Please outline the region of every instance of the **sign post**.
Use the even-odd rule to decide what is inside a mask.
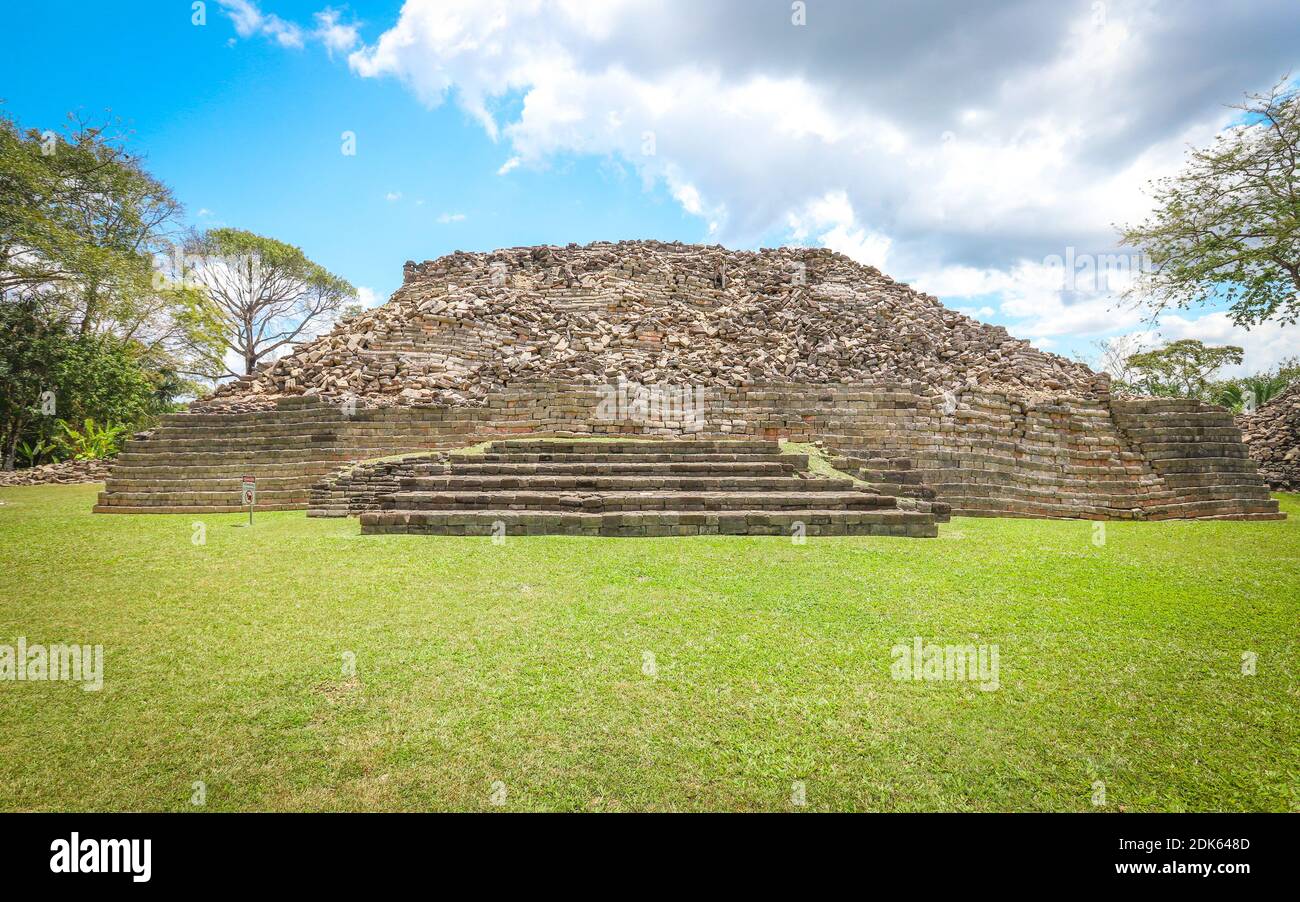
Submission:
[[[242,492],[243,504],[247,505],[249,514],[249,526],[251,527],[253,523],[253,509],[255,501],[256,491],[256,481],[254,476],[245,474],[242,478]]]

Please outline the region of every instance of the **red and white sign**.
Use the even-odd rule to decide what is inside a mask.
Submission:
[[[251,506],[255,503],[256,487],[256,481],[254,476],[248,475],[242,476],[242,503],[247,506]]]

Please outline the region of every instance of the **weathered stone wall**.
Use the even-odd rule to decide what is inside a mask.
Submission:
[[[429,449],[444,449],[509,435],[638,435],[823,439],[831,448],[860,457],[906,458],[955,514],[1112,519],[1195,517],[1265,518],[1279,516],[1227,413],[1194,401],[1112,401],[1107,396],[1026,401],[976,387],[944,396],[920,384],[820,385],[773,383],[707,390],[699,419],[600,419],[603,396],[595,386],[540,381],[490,393],[484,407],[398,407],[352,410],[310,398],[280,399],[277,410],[234,414],[184,414],[171,417],[148,438],[130,443],[117,462],[97,511],[237,510],[240,474],[259,476],[259,506],[305,508],[313,485],[348,462]]]
[[[1251,457],[1256,461],[1261,475],[1274,489],[1282,491],[1300,491],[1300,381],[1292,385],[1253,413],[1237,416],[1236,421],[1250,450]]]

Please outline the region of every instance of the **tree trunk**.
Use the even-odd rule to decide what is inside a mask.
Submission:
[[[23,422],[19,420],[11,423],[5,437],[5,445],[2,469],[6,471],[11,471],[15,468],[16,448],[21,433]]]

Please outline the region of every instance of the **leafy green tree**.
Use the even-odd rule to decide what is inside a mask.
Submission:
[[[1300,379],[1300,356],[1293,355],[1280,361],[1274,372],[1280,378],[1288,385]]]
[[[1144,250],[1151,264],[1128,294],[1148,300],[1157,313],[1170,307],[1189,307],[1225,298],[1234,323],[1248,327],[1275,318],[1294,324],[1300,314],[1300,94],[1279,84],[1269,94],[1248,96],[1241,106],[1244,123],[1221,134],[1210,147],[1192,151],[1186,168],[1179,174],[1153,183],[1155,210],[1143,224],[1121,228],[1123,244]]]
[[[1141,394],[1154,396],[1209,399],[1214,375],[1224,366],[1241,363],[1244,349],[1234,346],[1207,346],[1195,339],[1183,339],[1155,349],[1131,355],[1127,360],[1129,380],[1124,387]]]
[[[0,300],[0,461],[5,469],[12,469],[24,442],[30,449],[53,441],[63,434],[58,421],[84,422],[87,418],[136,429],[151,422],[160,413],[167,411],[186,384],[172,375],[147,368],[144,347],[111,335],[80,334],[74,325],[52,313],[35,294],[15,299]]]
[[[1266,404],[1282,392],[1293,382],[1300,378],[1300,359],[1294,357],[1282,360],[1272,371],[1257,374],[1240,379],[1219,382],[1213,387],[1211,395],[1213,401],[1237,413],[1243,412],[1249,407],[1257,408]]]
[[[80,335],[110,335],[144,349],[143,360],[190,373],[208,358],[206,351],[220,346],[216,312],[201,291],[160,277],[156,261],[175,249],[171,236],[178,231],[181,208],[169,189],[145,170],[142,160],[125,150],[123,136],[105,127],[75,121],[62,134],[20,128],[12,118],[0,115],[0,297],[37,293]]]
[[[38,299],[32,296],[17,300],[0,302],[0,463],[6,471],[13,468],[18,446],[24,434],[42,418],[50,418],[54,412],[51,407],[56,401],[55,387],[71,340],[66,324],[45,317]]]
[[[312,334],[312,330],[330,321],[357,292],[350,283],[311,260],[296,246],[243,230],[222,227],[193,237],[187,245],[185,281],[200,286],[220,313],[224,344],[242,359],[244,373],[251,373],[260,361],[280,349]],[[210,357],[210,367],[232,376],[243,375],[227,369],[222,357]]]

